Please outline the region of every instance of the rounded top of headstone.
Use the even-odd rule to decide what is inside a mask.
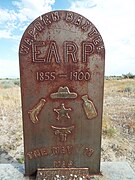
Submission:
[[[104,55],[104,45],[103,40],[99,32],[92,22],[83,16],[77,13],[71,11],[59,10],[57,11],[52,11],[44,14],[35,19],[27,28],[24,33],[21,40],[19,52],[22,54],[27,54],[29,50],[28,51],[29,46],[31,46],[34,41],[44,40],[48,41],[46,43],[51,40],[53,41],[57,40],[58,43],[63,40],[64,41],[89,41],[92,43],[91,46],[95,47],[94,51],[103,55]]]

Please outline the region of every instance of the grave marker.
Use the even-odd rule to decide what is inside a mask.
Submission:
[[[68,168],[74,171],[74,168],[82,168],[82,172],[88,168],[90,174],[100,172],[101,135],[103,99],[104,64],[105,56],[105,51],[102,37],[94,25],[87,19],[81,15],[70,11],[54,11],[45,14],[39,17],[31,23],[25,31],[22,37],[19,50],[20,71],[22,102],[23,127],[24,135],[25,174],[30,175],[35,174],[38,168],[52,169],[63,168],[62,171]]]

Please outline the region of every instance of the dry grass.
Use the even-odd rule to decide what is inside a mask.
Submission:
[[[113,124],[108,114],[106,113],[104,113],[103,116],[102,122],[103,120],[102,126],[102,130],[103,136],[105,136],[109,138],[114,138],[116,135],[117,134],[116,129],[113,125]]]
[[[105,80],[105,94],[107,94],[107,95],[114,91],[115,92],[123,92],[127,93],[125,92],[135,93],[135,79],[124,79],[120,80]]]
[[[135,79],[124,79],[122,80],[106,80],[105,82],[104,97],[104,105],[103,126],[103,136],[102,147],[103,151],[102,154],[102,160],[107,161],[125,161],[129,162],[131,166],[135,169]],[[108,135],[108,130],[110,134],[109,137]],[[110,137],[111,134],[111,140]]]
[[[4,153],[7,155],[6,151],[10,155],[6,157],[12,161],[15,159],[19,158],[18,155],[17,155],[20,150],[22,146],[22,121],[21,116],[20,89],[18,86],[15,86],[3,88],[3,82],[0,87],[0,138],[1,136],[0,145],[0,150],[3,154]],[[21,153],[18,154],[22,154],[22,151]]]

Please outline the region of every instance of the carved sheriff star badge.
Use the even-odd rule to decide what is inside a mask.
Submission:
[[[62,103],[59,109],[54,109],[54,110],[58,115],[56,119],[59,120],[61,119],[59,118],[65,117],[69,119],[70,117],[68,113],[68,111],[71,111],[71,108],[67,108],[69,109],[65,108],[65,107],[64,103]]]

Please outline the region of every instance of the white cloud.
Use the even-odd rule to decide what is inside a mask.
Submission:
[[[14,10],[2,9],[0,9],[0,22],[1,24],[8,21],[13,21],[17,20],[17,12],[16,14]]]
[[[12,38],[12,33],[13,29],[17,28],[16,27],[17,15],[14,10],[2,9],[0,9],[0,38],[4,38],[8,39]]]
[[[118,0],[112,0],[114,1],[106,0],[76,0],[71,3],[71,6],[70,10],[80,13],[89,19],[97,28],[101,34],[103,38],[105,44],[106,50],[106,74],[122,74],[122,72],[127,72],[132,71],[130,72],[134,73],[133,65],[135,68],[135,62],[133,62],[133,58],[135,61],[135,55],[134,51],[135,47],[135,24],[133,23],[133,19],[135,16],[135,1],[133,0],[128,1]]]
[[[80,9],[79,8],[83,9],[87,8],[85,9],[91,8],[96,6],[96,1],[92,0],[83,0],[85,1],[79,0],[75,0],[77,1],[72,1],[71,4],[71,9],[76,9],[76,8]]]
[[[8,30],[0,30],[0,38],[4,38],[3,37],[7,39],[10,39],[11,37],[11,32]]]
[[[55,0],[33,0],[35,1],[31,0],[21,0],[18,2],[19,1],[14,1],[13,3],[18,9],[18,14],[20,21],[24,21],[28,19],[33,19],[33,20],[44,13],[45,13],[52,10],[51,6],[55,3]]]
[[[55,2],[55,0],[22,0],[18,1],[13,1],[12,3],[14,7],[12,10],[4,9],[0,9],[0,33],[1,31],[0,38],[18,39],[18,34],[17,37],[15,31],[17,30],[24,31],[24,30],[29,23],[30,25],[31,21],[32,21],[39,16],[49,11],[51,11],[52,8],[51,7]]]
[[[9,78],[7,77],[18,78],[19,76],[19,61],[15,61],[10,59],[6,60],[8,59],[0,59],[0,78]]]

